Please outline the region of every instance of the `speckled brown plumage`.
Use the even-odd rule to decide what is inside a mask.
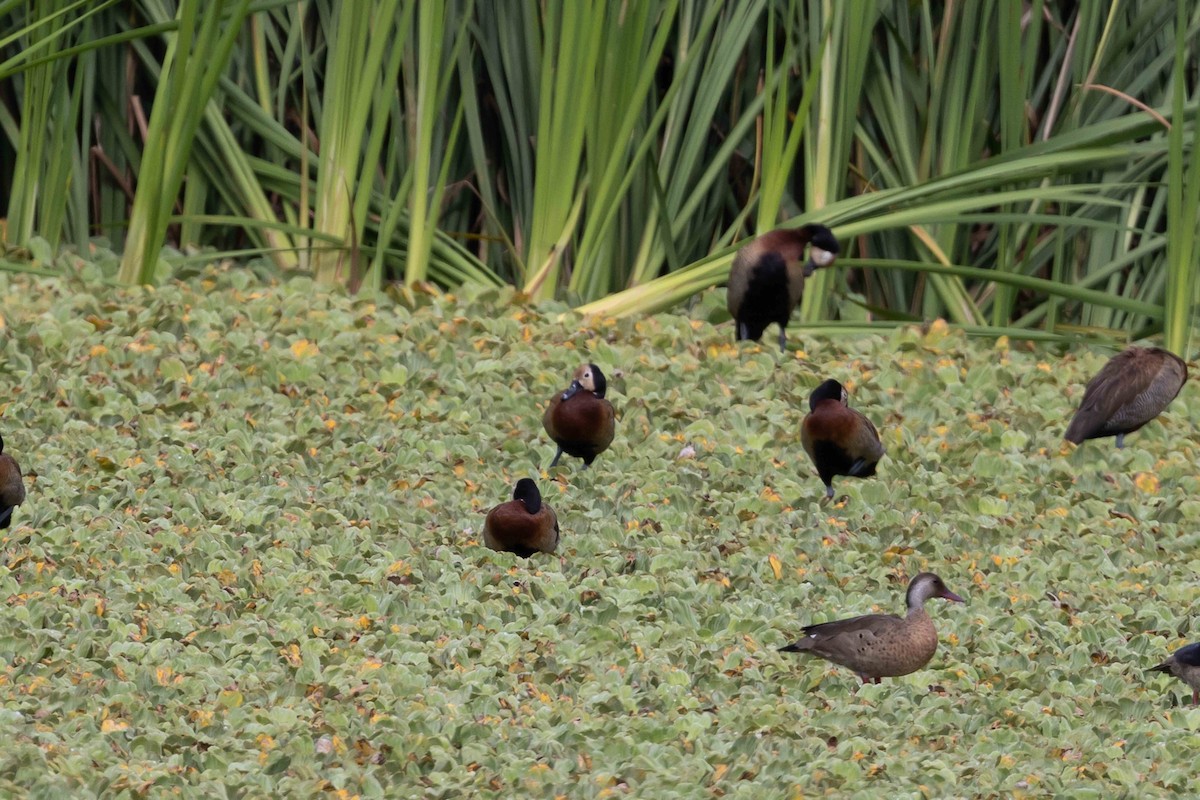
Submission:
[[[1157,347],[1135,347],[1128,348],[1110,359],[1086,387],[1083,399],[1065,434],[1065,439],[1077,444],[1089,439],[1116,436],[1116,446],[1122,447],[1125,434],[1136,431],[1159,415],[1179,393],[1187,378],[1187,369],[1184,361],[1168,351]]]
[[[4,452],[4,444],[0,436],[0,529],[10,528],[14,508],[22,503],[26,496],[21,470],[16,460],[10,455]]]
[[[1200,706],[1200,643],[1193,643],[1176,650],[1162,663],[1154,667],[1149,671],[1157,671],[1169,674],[1180,679],[1192,689],[1192,700],[1193,706]]]
[[[538,552],[554,553],[561,538],[556,513],[543,501],[534,480],[523,478],[516,483],[512,500],[493,507],[486,516],[483,528],[484,543],[493,550],[512,552],[524,558]]]
[[[946,587],[941,578],[932,573],[921,573],[911,580],[907,594],[907,615],[903,618],[894,615],[872,614],[803,627],[805,638],[782,648],[783,651],[810,653],[853,670],[865,683],[871,680],[878,684],[883,677],[897,677],[917,671],[930,661],[937,648],[937,633],[924,607],[925,600],[938,597],[955,602],[965,602]]]
[[[810,410],[801,424],[801,443],[814,464],[826,488],[826,497],[834,497],[832,478],[837,475],[863,478],[875,475],[877,465],[885,452],[876,429],[869,419],[859,411],[848,407],[848,393],[837,380],[827,380],[815,389],[810,397]]]
[[[576,371],[572,382],[568,388],[554,397],[544,413],[542,426],[559,448],[549,467],[555,467],[563,453],[583,459],[585,468],[589,466],[597,456],[611,445],[615,434],[615,410],[606,397],[606,377],[596,364],[585,364]]]
[[[814,269],[832,264],[840,248],[837,240],[826,226],[810,224],[796,229],[776,229],[756,237],[738,251],[732,264],[728,282],[727,307],[735,322],[735,340],[759,340],[768,324],[776,323],[780,326],[779,342],[781,350],[786,349],[786,329],[791,313],[802,297],[805,279]],[[810,259],[803,261],[805,248],[811,244]]]

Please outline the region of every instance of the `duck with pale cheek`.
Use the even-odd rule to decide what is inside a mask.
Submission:
[[[581,458],[586,469],[599,454],[609,447],[615,436],[615,414],[613,406],[605,397],[607,387],[605,375],[597,365],[588,363],[576,370],[573,380],[567,389],[554,397],[543,416],[544,429],[559,448],[549,467],[554,467],[565,452],[569,456]]]
[[[736,323],[735,339],[758,341],[769,324],[778,323],[780,350],[786,350],[786,328],[792,311],[802,298],[805,279],[818,268],[833,264],[840,249],[839,241],[826,226],[811,224],[796,229],[778,229],[758,236],[740,249],[734,259],[728,282],[727,306]],[[804,260],[806,246],[809,251],[808,259]]]
[[[864,683],[880,683],[882,677],[898,677],[912,673],[926,666],[936,651],[938,642],[936,630],[924,607],[926,600],[940,598],[959,603],[965,602],[962,598],[949,590],[939,576],[925,571],[913,578],[906,592],[907,613],[905,617],[887,614],[872,614],[806,626],[802,630],[806,637],[780,649],[785,652],[809,653],[854,671]]]

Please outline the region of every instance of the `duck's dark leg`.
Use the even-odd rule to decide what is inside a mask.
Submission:
[[[879,677],[875,677],[873,682],[877,685],[881,684],[881,678]]]
[[[0,529],[4,529],[10,527],[14,506],[11,506],[0,510]]]
[[[563,450],[560,446],[557,450],[556,454],[549,466],[548,469],[555,467],[563,453]]]
[[[745,340],[750,338],[748,326],[745,322],[738,320],[736,324],[735,340]]]
[[[786,352],[787,348],[786,347],[786,324],[780,324],[780,331],[778,340],[780,349],[782,352]]]
[[[1124,445],[1124,432],[1116,435],[1116,447],[1119,449],[1123,449]]]
[[[835,493],[831,483],[826,483],[826,491],[825,495],[827,499],[832,499]]]

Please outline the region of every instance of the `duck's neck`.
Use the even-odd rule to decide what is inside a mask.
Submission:
[[[923,602],[909,605],[906,617],[909,619],[917,619],[928,616],[924,606]]]

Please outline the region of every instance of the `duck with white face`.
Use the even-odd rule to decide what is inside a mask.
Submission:
[[[578,368],[569,387],[554,397],[543,415],[543,426],[558,448],[549,468],[555,467],[563,453],[583,459],[585,468],[589,467],[596,457],[610,446],[615,436],[615,410],[606,398],[607,382],[604,374],[597,364],[588,363]]]
[[[839,241],[824,225],[810,224],[796,229],[777,229],[758,236],[740,249],[734,259],[728,282],[727,307],[735,322],[735,340],[759,340],[768,325],[774,323],[780,326],[779,342],[781,350],[786,350],[786,326],[795,307],[802,299],[805,279],[817,269],[833,265],[840,250]]]

